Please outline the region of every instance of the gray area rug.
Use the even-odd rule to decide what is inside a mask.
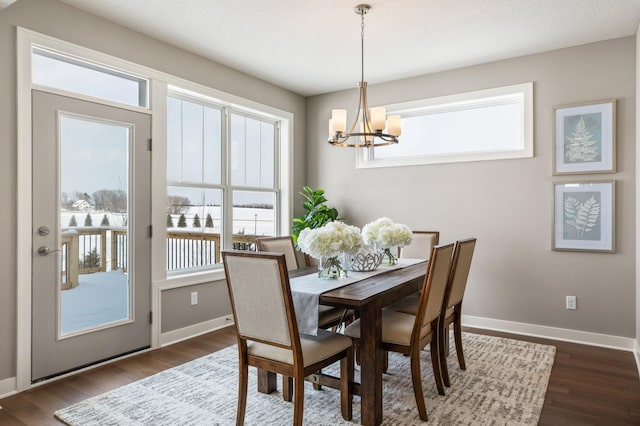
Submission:
[[[428,351],[422,352],[422,372],[427,411],[430,425],[536,425],[542,408],[555,353],[555,347],[465,332],[463,339],[467,371],[459,370],[453,344],[448,362],[452,385],[445,396],[437,395]],[[79,403],[56,412],[55,416],[71,426],[104,425],[235,425],[237,397],[237,348],[234,346],[184,364]],[[419,419],[411,384],[409,358],[392,352],[389,357],[389,368],[383,383],[383,409],[385,425],[414,425],[424,423]],[[267,396],[256,391],[256,369],[250,368],[249,391],[245,425],[286,425],[292,423],[293,405],[282,399],[280,381],[277,391]],[[311,425],[347,425],[360,423],[360,397],[354,397],[354,417],[351,423],[344,421],[340,415],[339,392],[328,387],[316,392],[308,382],[305,388],[304,423]],[[338,363],[324,371],[338,374]]]

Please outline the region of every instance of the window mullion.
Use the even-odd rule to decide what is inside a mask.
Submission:
[[[231,171],[230,165],[232,160],[231,137],[232,139],[231,128],[231,116],[229,108],[225,106],[222,127],[222,151],[221,158],[223,159],[222,163],[223,207],[221,210],[223,227],[222,242],[222,247],[227,249],[232,248],[233,230],[232,201],[233,196],[232,192]]]

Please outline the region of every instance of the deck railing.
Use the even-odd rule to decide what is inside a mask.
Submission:
[[[90,227],[68,228],[62,230],[61,247],[62,253],[61,260],[62,288],[66,289],[78,286],[78,275],[122,269],[127,270],[128,255],[127,232],[126,228]],[[172,231],[167,233],[167,270],[174,270],[213,265],[221,262],[221,237],[219,233],[207,233],[188,231]],[[233,234],[233,248],[239,250],[255,250],[256,235],[242,234]]]
[[[221,262],[221,237],[219,233],[206,233],[186,231],[172,231],[167,233],[167,264],[168,270],[172,270],[197,267],[206,266]],[[233,248],[239,250],[248,250],[255,251],[255,241],[258,236],[245,234],[233,234]]]

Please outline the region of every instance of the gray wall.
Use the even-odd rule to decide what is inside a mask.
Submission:
[[[307,181],[311,186],[324,188],[329,200],[349,222],[361,226],[380,216],[387,216],[416,230],[440,230],[442,243],[475,235],[478,240],[464,304],[464,314],[475,316],[628,337],[636,337],[635,304],[635,196],[635,36],[582,46],[370,86],[369,105],[388,104],[534,81],[534,158],[435,165],[356,170],[353,149],[331,147],[326,143],[328,119],[332,108],[348,108],[352,118],[358,97],[355,89],[308,98],[307,106]],[[609,98],[617,98],[617,174],[552,177],[552,110],[554,106]],[[616,255],[551,251],[553,194],[552,182],[592,179],[616,179]],[[578,309],[570,312],[564,309],[565,295],[576,295]]]
[[[640,257],[636,256],[636,343],[636,361],[640,366]],[[640,86],[638,83],[640,80],[640,28],[636,34],[636,122],[636,129],[640,124]],[[636,173],[636,224],[640,223],[640,175]],[[640,228],[636,228],[636,250],[640,250]],[[636,150],[636,167],[640,167],[640,150]],[[640,136],[636,130],[636,147],[640,145]]]
[[[190,80],[225,92],[294,113],[294,164],[304,165],[305,159],[304,137],[305,133],[305,100],[301,96],[176,48],[110,22],[53,0],[21,0],[0,12],[0,101],[0,141],[3,151],[0,161],[0,230],[2,268],[0,272],[0,380],[15,376],[16,350],[16,296],[17,281],[15,249],[16,241],[17,214],[29,214],[29,212],[16,212],[14,208],[17,196],[16,141],[16,26],[20,26]],[[166,318],[167,327],[192,324],[226,315],[230,312],[224,281],[212,284],[210,289],[201,289],[199,309],[181,311],[179,322],[173,318]],[[294,170],[294,180],[296,189],[304,183],[304,166]],[[175,313],[174,304],[169,303],[167,315]],[[172,294],[167,294],[166,299],[172,301]],[[175,293],[190,291],[186,288]]]
[[[213,319],[232,314],[231,307],[229,303],[226,281],[217,281],[219,282],[202,284],[168,290],[163,291],[160,302],[162,311],[161,328],[161,333],[177,330],[186,327]],[[194,305],[190,305],[191,295],[192,292],[198,292],[198,304]]]

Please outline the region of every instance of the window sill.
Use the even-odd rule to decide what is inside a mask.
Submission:
[[[225,280],[224,268],[220,268],[213,271],[209,270],[210,271],[197,272],[186,274],[182,274],[178,276],[170,276],[165,280],[159,282],[158,289],[162,290],[166,290],[213,282]]]

